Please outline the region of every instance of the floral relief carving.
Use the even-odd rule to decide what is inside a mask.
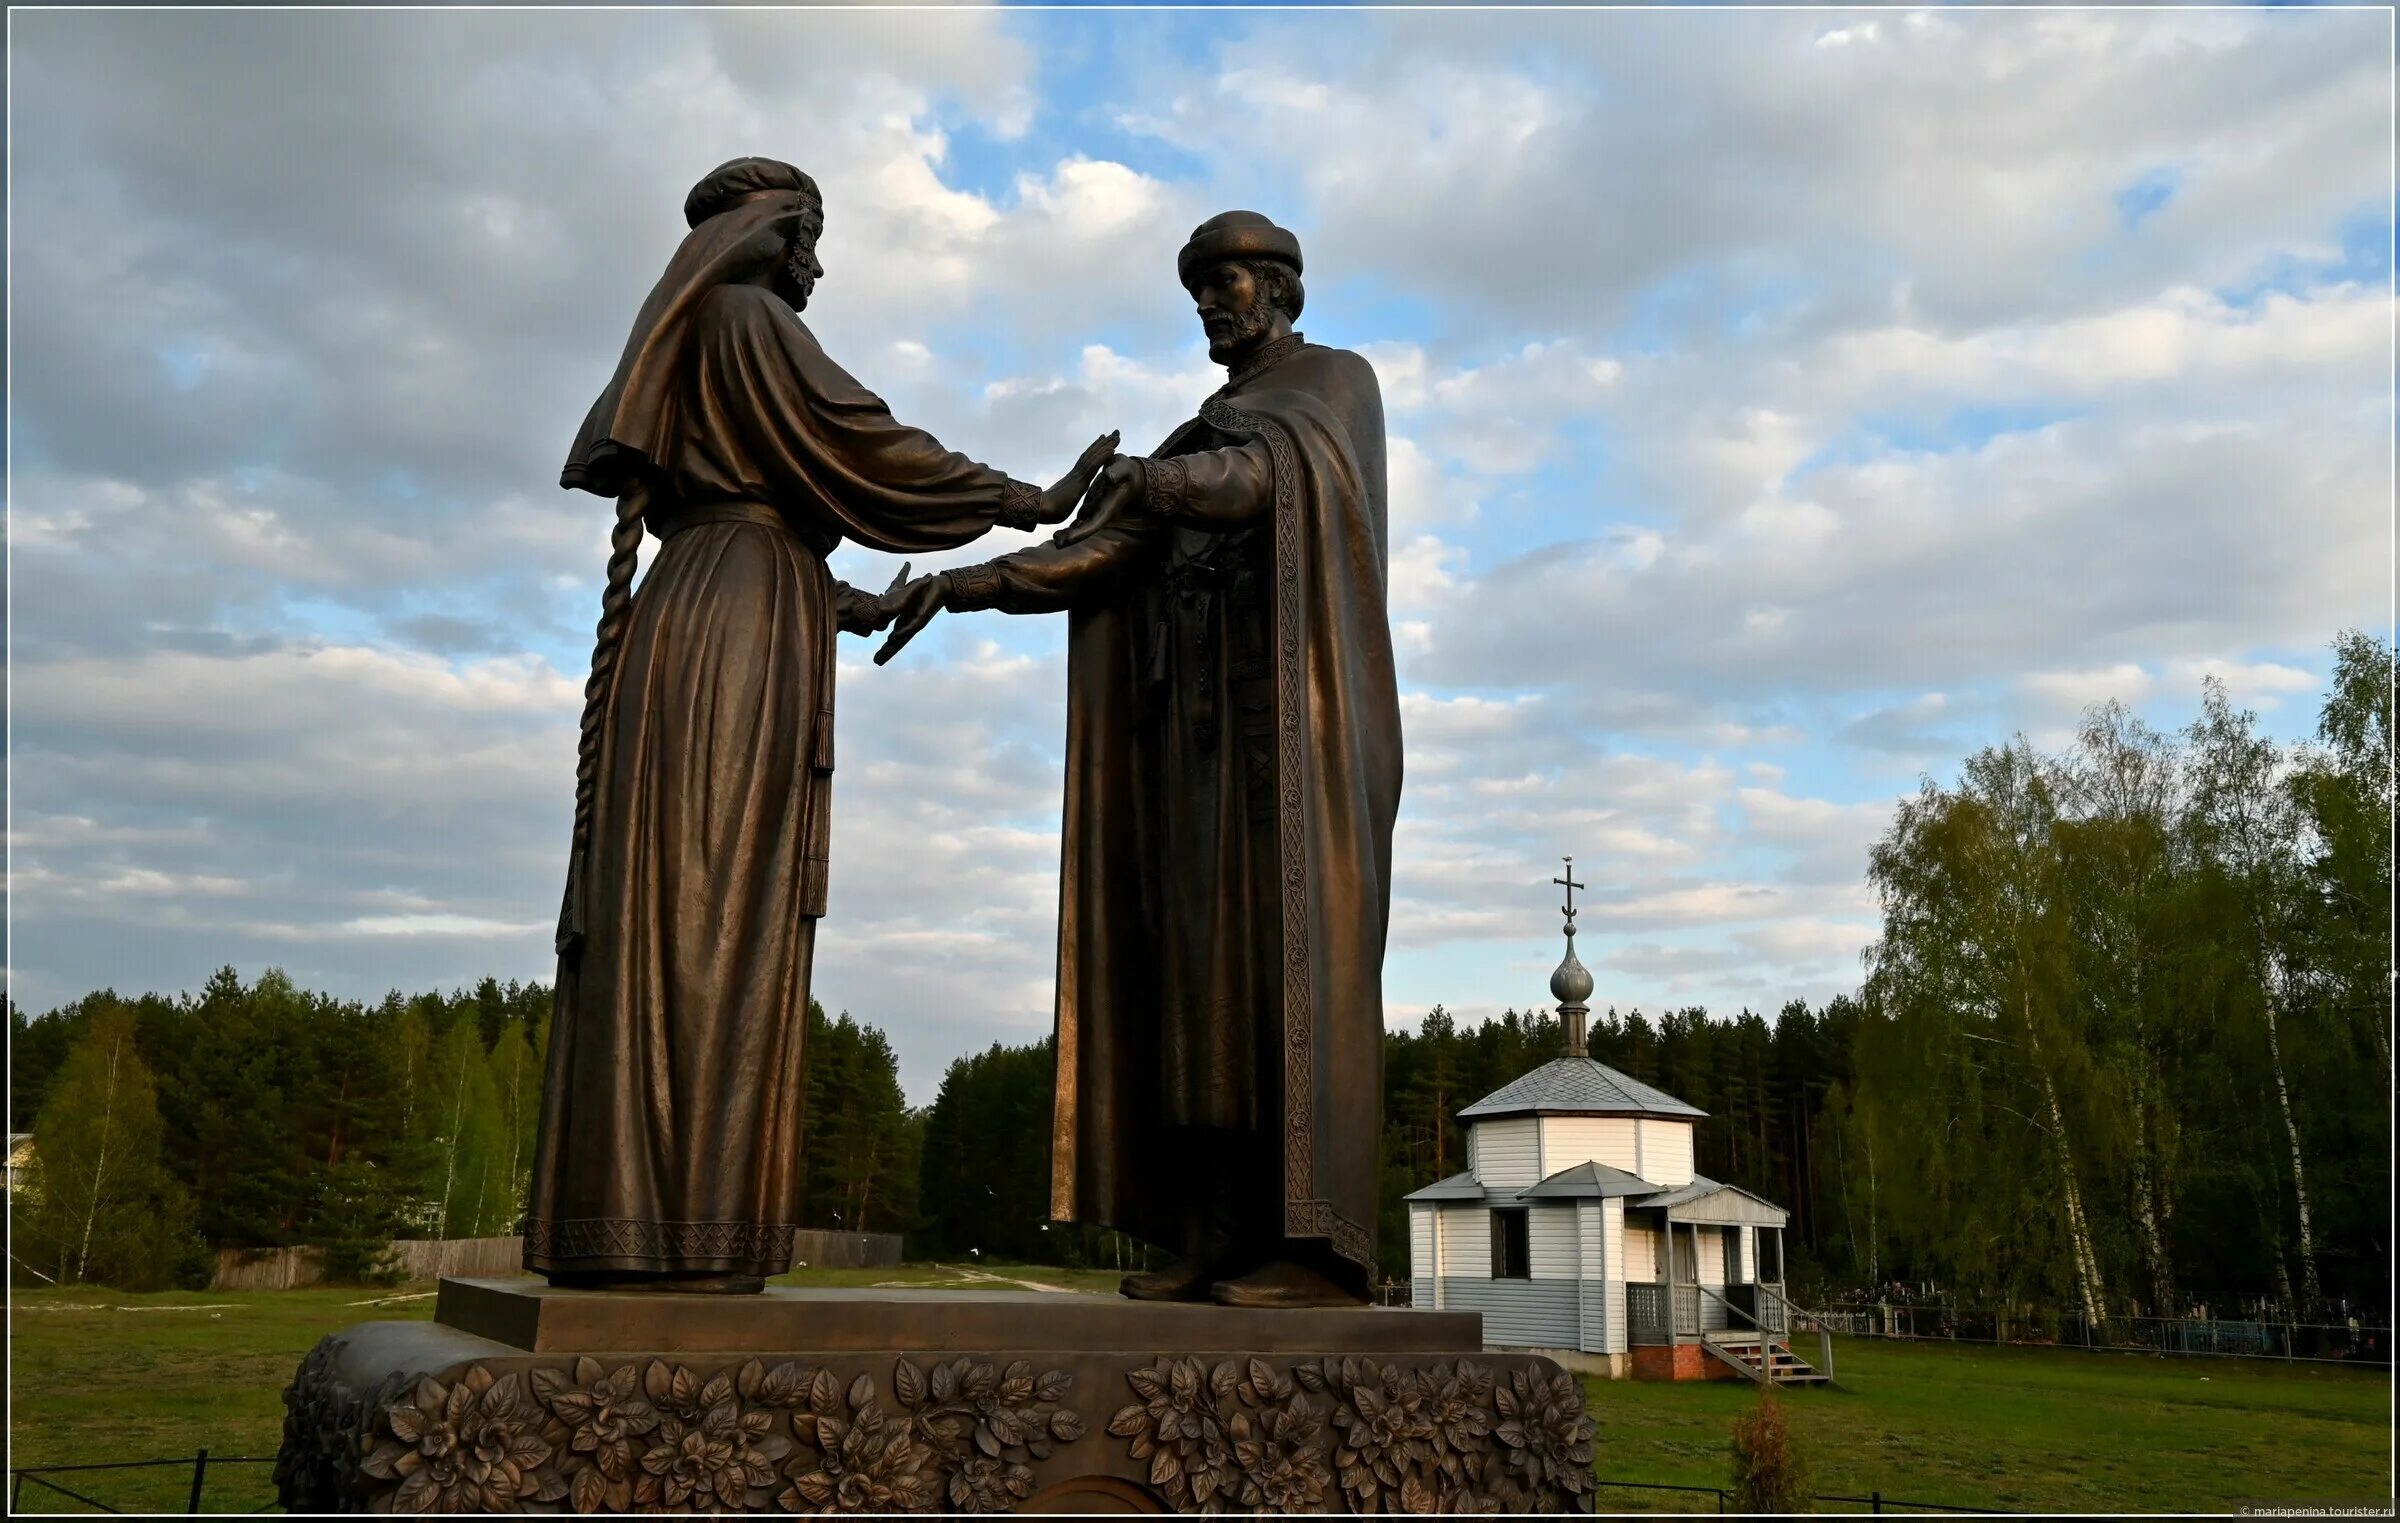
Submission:
[[[997,1371],[993,1363],[961,1358],[923,1370],[905,1358],[896,1362],[894,1394],[910,1414],[911,1431],[945,1459],[946,1482],[933,1504],[943,1510],[970,1512],[1005,1511],[1034,1491],[1033,1463],[1050,1458],[1053,1442],[1072,1442],[1084,1436],[1088,1427],[1079,1415],[1060,1404],[1072,1386],[1073,1375],[1057,1369],[1036,1373],[1028,1361],[1018,1360]]]
[[[927,1506],[936,1490],[930,1470],[934,1456],[915,1442],[906,1415],[884,1412],[871,1377],[861,1373],[845,1390],[831,1371],[819,1369],[807,1380],[803,1408],[793,1414],[790,1425],[805,1446],[784,1469],[791,1483],[777,1499],[787,1509],[805,1512],[915,1511]]]
[[[1233,1421],[1235,1459],[1243,1471],[1242,1501],[1265,1512],[1287,1513],[1319,1508],[1332,1479],[1323,1450],[1326,1431],[1326,1403],[1311,1400],[1297,1381],[1253,1357],[1234,1392],[1258,1410],[1255,1426],[1237,1412]]]
[[[877,1513],[1010,1511],[1034,1494],[1057,1447],[1086,1437],[1086,1421],[1068,1405],[1071,1373],[974,1358],[892,1364],[890,1376],[790,1361],[711,1370],[660,1359],[574,1359],[571,1365],[473,1364],[433,1375],[390,1375],[370,1390],[344,1384],[338,1339],[311,1353],[287,1393],[286,1441],[276,1469],[280,1496],[294,1510]],[[1396,1362],[1337,1357],[1284,1360],[1160,1356],[1124,1372],[1133,1397],[1107,1423],[1142,1480],[1175,1511],[1409,1513],[1589,1510],[1595,1433],[1575,1378],[1542,1363]]]
[[[1584,1506],[1592,1487],[1596,1427],[1585,1408],[1579,1383],[1563,1369],[1546,1374],[1539,1369],[1519,1368],[1493,1392],[1500,1423],[1492,1431],[1506,1457],[1494,1489],[1503,1509],[1515,1511],[1564,1503]]]
[[[343,1471],[397,1485],[370,1499],[396,1510],[507,1511],[562,1501],[577,1512],[786,1510],[804,1512],[1005,1511],[1035,1491],[1035,1465],[1087,1431],[1082,1417],[1061,1405],[1074,1380],[1068,1372],[963,1358],[925,1368],[905,1358],[896,1362],[888,1395],[868,1373],[845,1382],[832,1370],[787,1362],[706,1373],[665,1359],[609,1366],[586,1355],[567,1367],[497,1375],[484,1363],[469,1365],[448,1382],[427,1376],[410,1391],[394,1385],[375,1403],[372,1432],[361,1442],[342,1437],[332,1417],[343,1398],[332,1374],[334,1356],[320,1349],[286,1395],[294,1413],[286,1446],[287,1498],[327,1502],[340,1496]]]
[[[1341,1437],[1336,1456],[1337,1472],[1354,1511],[1415,1513],[1495,1510],[1486,1475],[1495,1423],[1495,1374],[1471,1359],[1411,1369],[1358,1360],[1327,1360],[1301,1368],[1303,1381],[1319,1381],[1342,1397],[1333,1421]]]
[[[1399,1511],[1430,1512],[1433,1493],[1427,1489],[1423,1472],[1433,1464],[1437,1434],[1429,1409],[1427,1385],[1416,1374],[1369,1362],[1362,1368],[1353,1364],[1352,1373],[1360,1377],[1347,1384],[1349,1400],[1338,1407],[1332,1420],[1340,1436],[1335,1450],[1336,1474],[1355,1512],[1378,1512],[1383,1502],[1397,1500]]]
[[[576,1512],[624,1511],[632,1504],[636,1449],[660,1424],[660,1415],[646,1399],[636,1372],[630,1362],[608,1373],[598,1360],[584,1355],[573,1366],[572,1381],[561,1371],[540,1368],[532,1373],[528,1382],[553,1419],[545,1435],[563,1452],[562,1471],[570,1482],[569,1500]]]
[[[515,1511],[528,1502],[559,1500],[569,1488],[550,1464],[555,1449],[541,1434],[545,1414],[514,1373],[495,1377],[488,1367],[476,1363],[447,1384],[429,1375],[418,1380],[409,1397],[381,1408],[371,1446],[359,1462],[367,1477],[399,1483],[390,1501],[395,1511]]]
[[[1126,1378],[1140,1400],[1117,1411],[1108,1431],[1130,1439],[1130,1458],[1149,1461],[1147,1480],[1178,1511],[1222,1512],[1235,1509],[1297,1512],[1317,1510],[1331,1479],[1323,1450],[1325,1408],[1258,1357],[1240,1369],[1230,1358],[1210,1367],[1198,1358],[1160,1358],[1150,1368],[1129,1370]]]
[[[287,1412],[273,1477],[280,1497],[291,1509],[333,1507],[344,1497],[361,1453],[366,1404],[359,1396],[346,1390],[334,1373],[347,1341],[337,1337],[324,1338],[309,1354],[283,1397]]]
[[[643,1370],[643,1391],[659,1420],[648,1447],[642,1452],[632,1490],[634,1503],[646,1510],[745,1511],[752,1502],[751,1491],[773,1485],[783,1445],[773,1435],[774,1413],[762,1407],[746,1407],[734,1373],[722,1372],[703,1378],[684,1365],[653,1361]],[[763,1375],[756,1360],[742,1368],[737,1379],[755,1390]]]
[[[1108,1431],[1131,1440],[1129,1458],[1149,1461],[1148,1480],[1177,1510],[1304,1512],[1324,1507],[1330,1486],[1344,1511],[1363,1512],[1581,1511],[1589,1507],[1594,1429],[1573,1376],[1530,1368],[1511,1371],[1505,1379],[1470,1359],[1412,1368],[1353,1358],[1306,1360],[1284,1374],[1255,1357],[1241,1371],[1229,1360],[1210,1368],[1199,1359],[1161,1360],[1126,1377],[1140,1401],[1118,1410]]]

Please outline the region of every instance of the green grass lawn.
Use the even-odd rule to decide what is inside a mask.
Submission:
[[[1837,1387],[1785,1390],[1781,1398],[1818,1494],[1869,1495],[2021,1511],[2231,1511],[2245,1501],[2390,1498],[2391,1381],[2380,1372],[2234,1359],[2176,1359],[2038,1349],[1837,1339]],[[1588,1399],[1599,1424],[1595,1469],[1604,1478],[1704,1485],[1726,1484],[1731,1424],[1757,1396],[1746,1381],[1661,1384],[1587,1380]],[[1601,1492],[1603,1507],[1715,1511],[1715,1498],[1622,1490]]]
[[[361,1321],[431,1318],[434,1302],[429,1284],[382,1291],[355,1288],[282,1291],[132,1294],[98,1289],[16,1290],[11,1294],[10,1466],[187,1457],[205,1445],[214,1458],[273,1456],[281,1439],[282,1391],[307,1350],[327,1334]],[[779,1278],[776,1284],[966,1286],[973,1272],[1088,1291],[1113,1290],[1119,1275],[999,1264],[963,1272],[927,1264],[892,1269],[806,1269]],[[183,1468],[61,1475],[58,1482],[124,1511],[184,1510],[192,1472]],[[269,1465],[238,1465],[210,1472],[203,1499],[209,1511],[249,1512],[273,1500]],[[28,1482],[22,1499],[28,1508],[74,1510],[75,1504]]]
[[[2223,1511],[2248,1500],[2388,1498],[2391,1383],[2379,1373],[2328,1367],[1843,1340],[1837,1349],[1841,1388],[1790,1392],[1783,1397],[1820,1491],[2035,1511]],[[12,1466],[187,1456],[204,1444],[216,1456],[272,1456],[281,1436],[281,1390],[317,1338],[357,1321],[431,1316],[430,1286],[381,1293],[358,1289],[132,1295],[90,1289],[17,1291],[12,1300]],[[1599,1427],[1597,1471],[1606,1478],[1709,1485],[1725,1483],[1730,1424],[1755,1394],[1746,1384],[1587,1383]],[[181,1511],[190,1482],[187,1467],[60,1478],[119,1509]],[[267,1465],[212,1470],[205,1499],[211,1511],[251,1511],[272,1500]],[[964,1273],[932,1265],[892,1270],[802,1270],[781,1283],[963,1285]],[[1113,1289],[1116,1274],[990,1265],[973,1272],[1097,1292]],[[1604,1490],[1604,1508],[1714,1511],[1714,1497]],[[29,1486],[24,1501],[36,1509],[71,1505]]]

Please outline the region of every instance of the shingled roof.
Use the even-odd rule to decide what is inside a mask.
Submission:
[[[1457,1113],[1463,1120],[1532,1113],[1614,1115],[1655,1115],[1691,1120],[1704,1118],[1706,1113],[1632,1077],[1586,1057],[1558,1057]]]
[[[1627,1172],[1593,1161],[1588,1161],[1557,1172],[1519,1193],[1519,1199],[1640,1197],[1657,1193],[1658,1187]]]
[[[1412,1200],[1481,1201],[1487,1197],[1487,1191],[1471,1172],[1461,1172],[1412,1193],[1405,1198]]]
[[[1535,1200],[1653,1196],[1659,1192],[1658,1186],[1618,1169],[1594,1162],[1583,1162],[1557,1172],[1531,1186],[1518,1190],[1487,1188],[1470,1172],[1462,1172],[1407,1195],[1409,1201],[1506,1203]]]
[[[1689,1184],[1645,1198],[1627,1200],[1627,1207],[1637,1209],[1664,1208],[1672,1220],[1730,1223],[1749,1221],[1782,1227],[1788,1219],[1789,1212],[1754,1192],[1695,1174]]]

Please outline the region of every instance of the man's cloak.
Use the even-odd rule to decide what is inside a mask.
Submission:
[[[1280,1105],[1282,1225],[1286,1237],[1325,1239],[1363,1287],[1372,1274],[1381,1128],[1382,966],[1390,899],[1391,842],[1403,771],[1398,703],[1387,615],[1387,536],[1383,412],[1372,368],[1355,353],[1306,344],[1276,365],[1224,388],[1154,453],[1167,458],[1213,441],[1264,442],[1271,461],[1275,903],[1242,907],[1279,929],[1278,1027],[1281,1095],[1259,1097],[1262,1126]],[[1142,687],[1162,586],[1138,576],[1070,612],[1068,725],[1058,962],[1052,1216],[1109,1225],[1153,1241],[1176,1240],[1179,1192],[1218,1161],[1170,1153],[1145,1099],[1159,1088],[1158,966],[1152,931],[1185,895],[1248,894],[1247,884],[1161,882],[1149,821],[1162,806],[1142,757],[1163,739],[1142,726]]]

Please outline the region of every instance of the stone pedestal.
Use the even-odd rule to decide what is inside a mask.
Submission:
[[[307,1356],[291,1388],[276,1482],[288,1510],[977,1512],[1034,1511],[1589,1511],[1593,1434],[1577,1382],[1546,1358],[1483,1354],[1477,1314],[1363,1309],[1267,1312],[1045,1292],[775,1289],[750,1297],[564,1291],[520,1280],[443,1280],[434,1323],[367,1323],[326,1338]]]

